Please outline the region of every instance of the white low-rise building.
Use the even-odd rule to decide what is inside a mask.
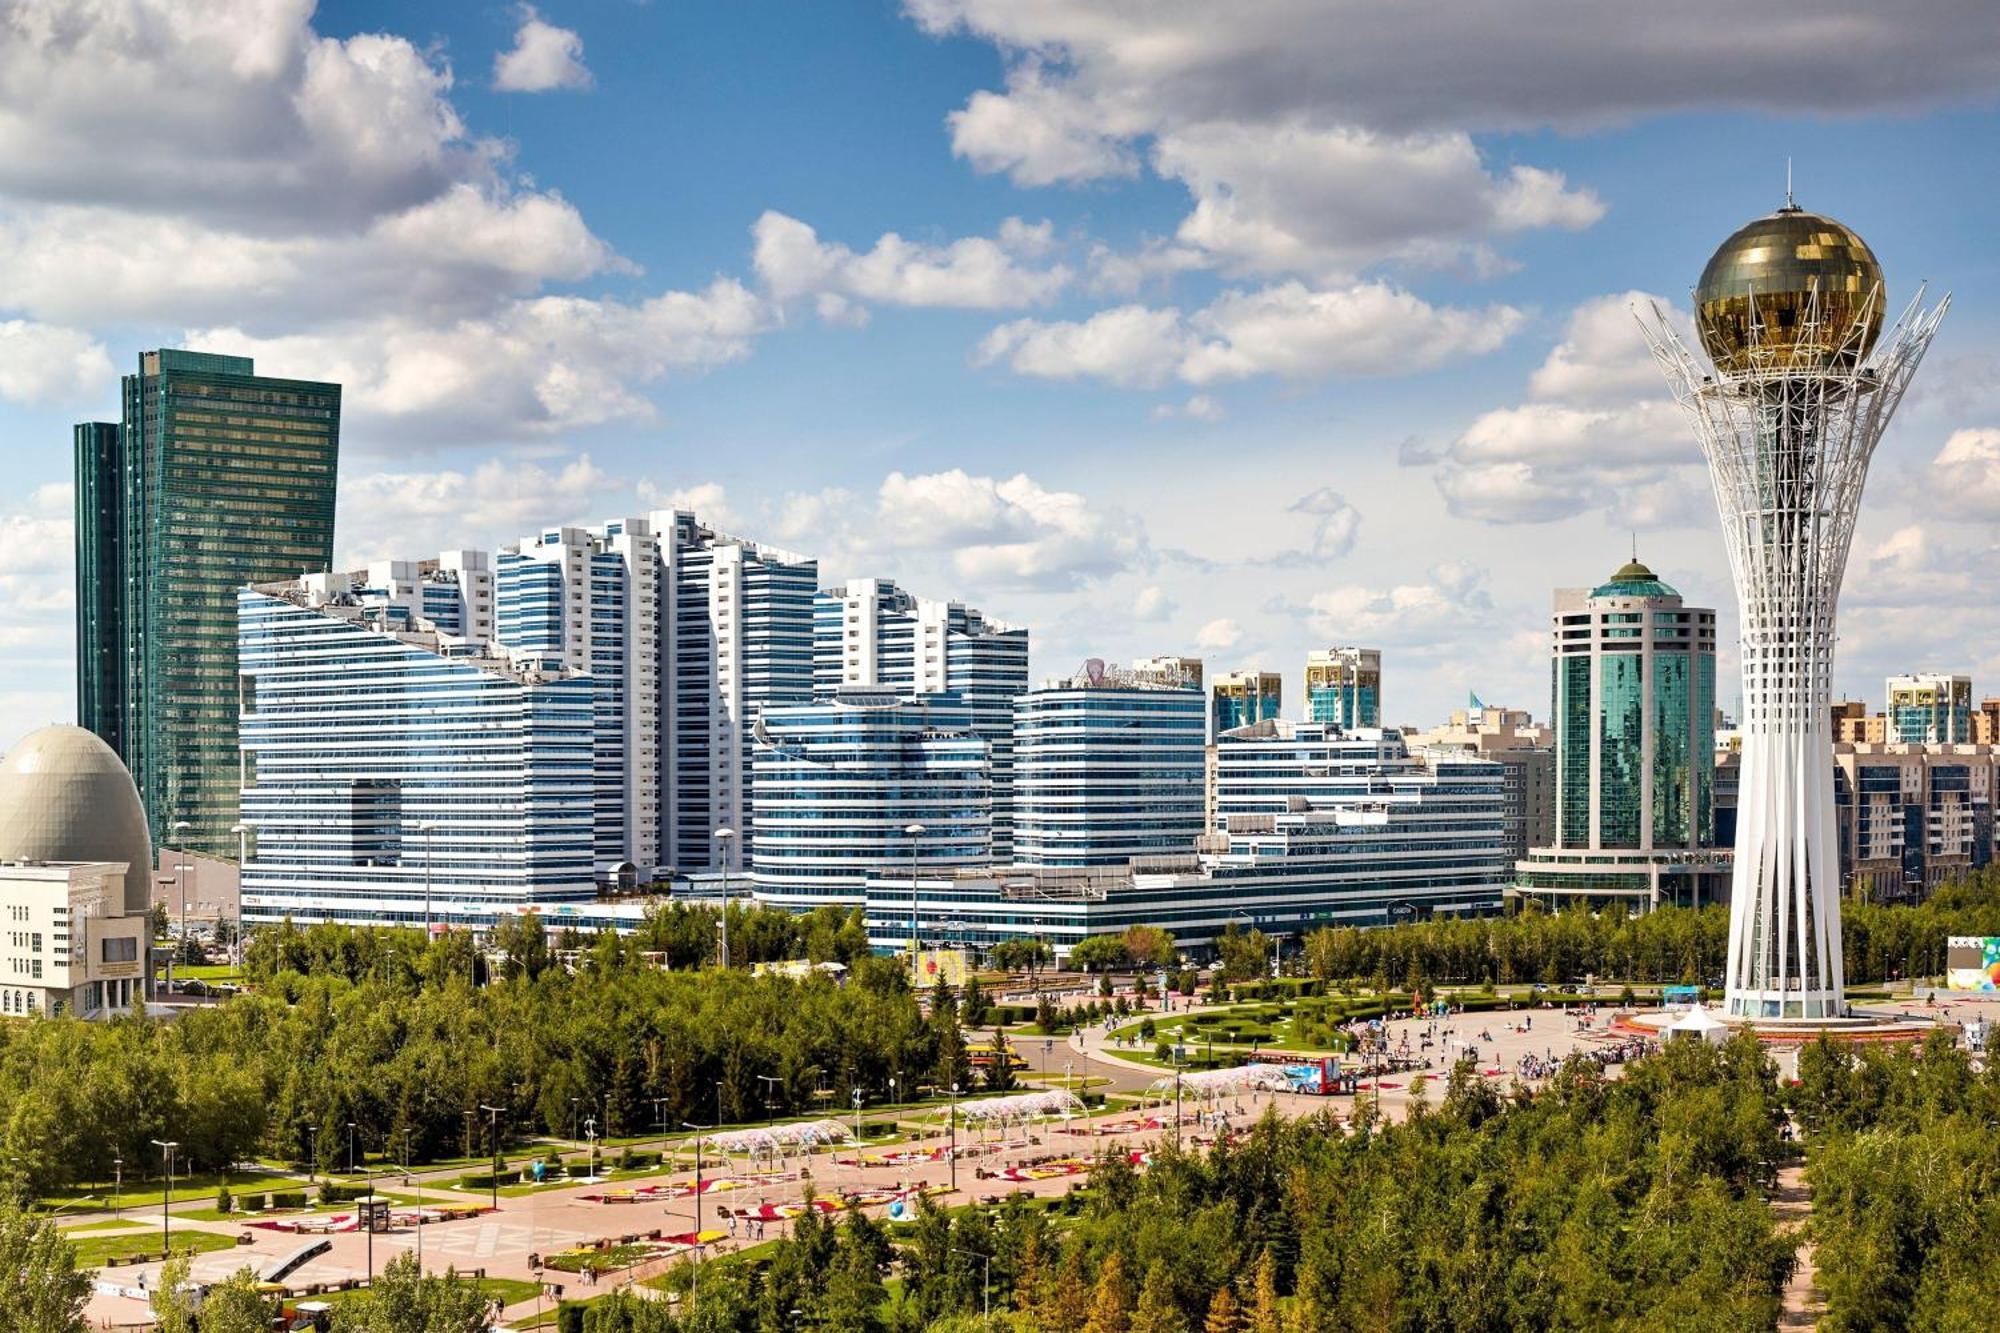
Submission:
[[[7,1016],[72,1014],[95,1018],[127,1010],[144,987],[149,921],[145,912],[126,912],[124,884],[128,866],[121,862],[0,861],[0,996],[0,1013]]]

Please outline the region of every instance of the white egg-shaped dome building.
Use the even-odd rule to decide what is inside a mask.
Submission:
[[[51,725],[33,732],[8,750],[0,766],[0,860],[61,861],[119,861],[127,863],[124,910],[130,914],[149,911],[152,850],[145,812],[132,777],[116,753],[94,733],[73,725]]]

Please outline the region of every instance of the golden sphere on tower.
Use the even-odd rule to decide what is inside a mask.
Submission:
[[[1702,344],[1721,374],[1802,372],[1852,367],[1868,357],[1882,328],[1885,297],[1880,266],[1868,246],[1853,230],[1832,219],[1788,205],[1739,229],[1720,246],[1704,269],[1695,293],[1695,321]]]

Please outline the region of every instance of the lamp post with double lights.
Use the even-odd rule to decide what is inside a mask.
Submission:
[[[492,1184],[492,1207],[497,1212],[497,1190],[499,1171],[499,1153],[497,1131],[497,1118],[503,1109],[489,1104],[481,1103],[479,1109],[489,1114],[489,1146],[493,1160],[493,1167],[489,1174]]]
[[[715,830],[712,836],[719,844],[718,857],[722,871],[721,903],[718,915],[718,927],[720,934],[720,964],[725,971],[731,966],[728,932],[728,909],[730,898],[730,849],[736,834],[734,829],[725,827]]]
[[[309,1182],[316,1181],[317,1161],[317,1134],[319,1127],[316,1123],[308,1123],[304,1127],[308,1135],[309,1145]]]
[[[248,857],[247,840],[253,829],[246,821],[233,824],[230,831],[238,836],[239,847],[237,904],[235,921],[229,948],[230,957],[233,964],[240,967],[242,960],[242,880]]]
[[[952,1190],[956,1190],[956,1105],[960,1090],[960,1086],[956,1081],[950,1085],[951,1102],[948,1114],[948,1121],[950,1137],[950,1145],[948,1149],[948,1160],[950,1171],[950,1185]]]
[[[167,979],[168,991],[173,990],[177,952],[183,947],[186,937],[186,901],[185,886],[186,854],[185,849],[176,845],[175,849],[177,858],[175,884],[178,901],[179,934],[168,954]],[[192,827],[191,821],[184,819],[173,821],[169,832],[177,845],[182,841],[179,831]]]
[[[162,1246],[163,1252],[170,1253],[171,1249],[168,1238],[170,1229],[170,1208],[173,1178],[173,1157],[180,1145],[175,1141],[151,1140],[152,1144],[162,1150],[165,1184],[162,1203],[162,1215],[163,1229]]]
[[[424,889],[424,929],[426,945],[431,942],[433,929],[432,894],[432,845],[431,836],[436,827],[435,820],[421,820],[414,825],[415,830],[423,835]]]
[[[919,953],[919,895],[921,838],[927,831],[927,825],[914,822],[904,826],[903,831],[910,841],[911,863],[912,870],[910,932],[911,977],[913,991],[921,987]]]

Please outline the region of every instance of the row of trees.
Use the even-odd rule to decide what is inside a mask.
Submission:
[[[674,1333],[725,1327],[775,1333],[824,1328],[861,1333],[970,1329],[988,1307],[1015,1333],[1300,1333],[1325,1329],[1769,1329],[1793,1254],[1763,1195],[1781,1150],[1783,1112],[1774,1071],[1753,1039],[1741,1038],[1722,1049],[1686,1042],[1607,1081],[1593,1063],[1572,1061],[1540,1096],[1507,1099],[1468,1066],[1455,1071],[1442,1109],[1343,1135],[1330,1121],[1264,1119],[1238,1144],[1186,1157],[1166,1148],[1143,1175],[1115,1156],[1101,1162],[1074,1217],[1018,1204],[948,1213],[924,1204],[913,1226],[891,1234],[869,1218],[805,1219],[765,1266],[708,1264],[693,1313],[580,1327]]]
[[[2000,1160],[2000,1067],[1976,1073],[1969,1058],[1940,1031],[1919,1049],[1821,1044],[1802,1051],[1795,1099],[1809,1138],[1808,1163],[1817,1282],[1828,1302],[1820,1327],[1833,1331],[1887,1329],[1936,1330],[1980,1327],[2000,1305]]]
[[[856,954],[845,981],[753,977],[743,970],[669,973],[646,961],[638,942],[608,936],[590,943],[578,968],[550,967],[477,989],[450,960],[450,941],[426,942],[418,932],[331,931],[315,927],[281,943],[309,947],[325,963],[306,976],[278,964],[258,990],[167,1023],[132,1014],[104,1024],[61,1019],[0,1027],[0,1151],[22,1183],[41,1193],[109,1177],[121,1157],[127,1180],[161,1165],[154,1138],[182,1144],[177,1171],[212,1169],[264,1153],[306,1164],[316,1125],[322,1165],[344,1158],[345,1125],[353,1121],[362,1150],[417,1162],[484,1151],[494,1119],[472,1111],[483,1104],[504,1108],[500,1131],[580,1135],[587,1116],[603,1135],[636,1135],[687,1121],[736,1123],[848,1104],[853,1089],[879,1101],[893,1077],[902,1096],[921,1083],[972,1085],[971,1070],[952,1004],[926,1015],[898,963]]]
[[[289,922],[253,933],[245,946],[244,969],[250,980],[266,984],[286,972],[307,976],[335,976],[355,982],[369,977],[406,985],[441,985],[454,975],[485,981],[483,963],[468,932],[449,931],[429,940],[420,932],[318,923],[302,927]],[[718,962],[722,914],[713,906],[663,902],[649,907],[635,931],[622,937],[560,929],[551,934],[539,913],[503,919],[488,938],[503,978],[536,978],[568,956],[579,955],[585,965],[617,963],[614,953],[677,970],[699,969]],[[870,951],[862,911],[826,907],[804,915],[732,901],[726,909],[731,962],[736,967],[789,959],[848,963]]]
[[[1551,913],[1532,909],[1499,918],[1442,919],[1382,929],[1326,928],[1307,935],[1303,947],[1304,966],[1311,975],[1332,981],[1375,980],[1402,986],[1414,977],[1441,984],[1565,983],[1587,975],[1642,983],[1699,984],[1723,972],[1727,953],[1728,911],[1720,905],[1695,909],[1666,907],[1639,917],[1616,911]],[[1988,867],[1939,890],[1926,902],[1912,907],[1850,902],[1842,912],[1846,977],[1850,982],[1863,983],[1942,974],[1948,935],[2000,935],[2000,872]]]

